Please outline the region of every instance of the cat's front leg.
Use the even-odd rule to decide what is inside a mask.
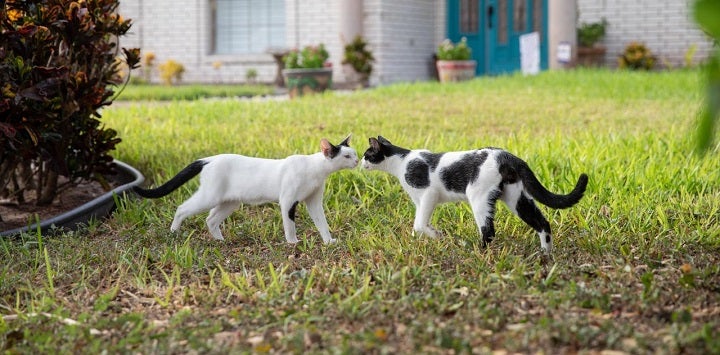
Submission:
[[[311,195],[306,201],[306,206],[309,214],[319,231],[324,243],[335,243],[336,239],[332,238],[329,230],[329,226],[326,219],[322,202],[323,202],[323,192],[321,188],[319,191]]]
[[[436,205],[436,200],[432,196],[426,195],[420,199],[418,204],[416,204],[416,213],[413,227],[414,231],[425,235],[432,238],[441,237],[442,233],[430,225],[430,219]]]
[[[292,244],[299,243],[296,235],[296,227],[295,218],[296,208],[299,201],[285,202],[281,201],[280,204],[283,221],[284,231],[285,237],[287,242]]]

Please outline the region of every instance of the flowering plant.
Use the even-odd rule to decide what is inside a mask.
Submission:
[[[439,46],[437,56],[439,60],[471,60],[471,49],[468,45],[465,37],[463,37],[459,43],[455,44],[448,39],[444,40]]]
[[[327,62],[329,54],[322,43],[317,46],[307,46],[300,50],[295,49],[291,51],[283,57],[286,69],[298,69],[303,68],[307,69],[320,68],[330,65]]]
[[[644,44],[637,42],[632,42],[627,45],[624,51],[618,59],[618,64],[620,68],[627,68],[635,70],[643,69],[645,70],[649,70],[653,69],[656,60],[649,49]]]

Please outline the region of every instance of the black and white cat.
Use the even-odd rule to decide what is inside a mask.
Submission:
[[[413,227],[415,231],[434,237],[441,234],[429,224],[434,207],[440,203],[455,201],[469,201],[477,224],[483,238],[483,245],[491,242],[495,234],[494,217],[497,199],[504,201],[511,210],[535,230],[540,238],[542,250],[550,254],[552,244],[550,225],[532,200],[534,199],[547,206],[558,209],[571,207],[582,198],[588,181],[587,174],[581,174],[572,192],[566,195],[557,195],[547,190],[537,179],[532,171],[524,161],[504,150],[493,148],[465,151],[441,153],[433,153],[427,150],[410,150],[396,146],[383,137],[369,138],[370,146],[364,154],[361,165],[367,170],[380,170],[391,174],[398,178],[403,188],[410,196],[416,207],[416,213]]]
[[[356,151],[349,146],[350,135],[337,146],[324,139],[320,141],[321,152],[310,155],[293,155],[283,159],[265,159],[232,154],[221,154],[197,160],[190,164],[165,184],[154,189],[134,188],[136,194],[148,198],[158,198],[169,194],[195,176],[200,174],[200,185],[197,191],[177,209],[171,227],[171,231],[177,231],[185,218],[209,210],[207,225],[214,239],[223,240],[220,228],[220,223],[242,204],[260,204],[272,202],[279,202],[282,214],[285,237],[288,243],[297,243],[295,219],[296,206],[300,202],[305,202],[309,214],[319,231],[324,243],[335,242],[330,233],[323,207],[323,197],[326,178],[335,171],[353,168],[359,163]]]

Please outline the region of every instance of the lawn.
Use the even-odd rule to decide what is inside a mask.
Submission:
[[[541,207],[555,232],[553,260],[544,259],[533,231],[501,205],[496,218],[497,237],[487,249],[482,248],[469,206],[451,203],[435,210],[433,222],[446,236],[438,239],[412,236],[413,205],[395,179],[383,173],[349,169],[330,175],[325,192],[326,215],[336,244],[324,246],[304,207],[298,208],[298,245],[285,244],[278,205],[244,206],[224,223],[225,242],[211,240],[202,215],[188,219],[177,235],[168,230],[175,208],[195,190],[197,179],[162,200],[124,201],[111,219],[91,224],[83,231],[45,238],[34,235],[0,241],[0,350],[14,352],[97,353],[101,352],[166,353],[288,352],[367,353],[537,352],[553,353],[609,349],[635,353],[720,353],[720,146],[716,145],[703,157],[692,153],[695,118],[702,101],[700,74],[693,71],[642,73],[585,70],[487,78],[454,85],[431,83],[400,84],[344,95],[330,94],[290,101],[254,101],[220,100],[121,105],[104,110],[103,121],[124,139],[114,156],[139,168],[151,182],[164,182],[196,158],[226,152],[274,158],[317,152],[323,136],[336,143],[352,132],[352,144],[362,155],[370,136],[382,135],[400,146],[444,151],[493,146],[506,148],[526,160],[546,187],[556,192],[569,193],[581,172],[591,177],[585,197],[573,208],[559,211]]]

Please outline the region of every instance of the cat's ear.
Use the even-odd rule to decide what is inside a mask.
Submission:
[[[381,136],[378,136],[378,138],[379,142],[383,144],[389,145],[393,144],[390,141],[385,138]]]
[[[350,147],[349,144],[350,139],[352,135],[350,134],[338,145],[343,146]]]
[[[380,151],[380,144],[376,138],[371,137],[370,139],[369,137],[369,142],[370,146],[373,151]]]
[[[323,154],[326,158],[331,159],[335,157],[340,150],[340,148],[332,144],[326,139],[322,139],[321,142],[321,150]]]

